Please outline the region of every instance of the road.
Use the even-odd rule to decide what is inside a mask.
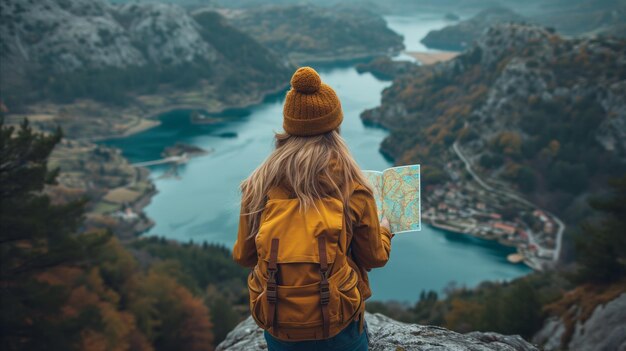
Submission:
[[[141,162],[132,164],[132,166],[139,167],[143,167],[161,164],[172,163],[184,163],[188,161],[188,158],[186,154],[181,155],[183,156],[172,156],[157,160]]]
[[[497,193],[522,203],[535,209],[542,211],[554,219],[558,227],[556,245],[553,257],[553,261],[557,262],[559,260],[562,247],[562,238],[565,228],[565,224],[555,215],[541,208],[529,201],[521,197],[514,193],[494,188],[482,180],[473,170],[470,162],[459,149],[458,142],[454,142],[453,149],[457,156],[464,162],[466,170],[471,174],[475,181],[485,189],[489,191]],[[542,248],[535,239],[532,231],[529,231],[529,239],[530,243],[535,245],[539,248]]]

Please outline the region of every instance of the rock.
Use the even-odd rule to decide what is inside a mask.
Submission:
[[[562,345],[562,338],[565,332],[564,322],[559,317],[551,317],[544,324],[543,328],[533,336],[533,341],[542,345],[546,351],[567,349],[574,350],[587,350],[608,351],[615,350],[622,351],[626,350],[626,292],[604,305],[597,306],[589,318],[582,323],[580,321],[576,323],[572,337],[567,345]]]
[[[166,95],[170,105],[219,110],[229,106],[238,106],[261,100],[264,95],[283,89],[293,69],[284,60],[249,36],[230,25],[222,16],[211,10],[192,14],[182,7],[173,4],[141,3],[114,5],[102,0],[7,0],[0,3],[0,76],[0,100],[11,110],[17,110],[47,100],[69,104],[80,98],[91,99],[110,105],[133,106],[145,111],[149,108],[146,104],[157,100],[130,101],[140,95]]]
[[[116,13],[121,23],[125,24],[132,42],[143,51],[147,59],[151,62],[159,64],[171,64],[176,65],[201,59],[211,63],[216,60],[216,50],[203,40],[199,32],[200,27],[188,14],[182,7],[166,4],[137,3],[124,5],[117,9]]]
[[[514,132],[527,147],[540,136],[546,140],[526,154],[518,162],[532,168],[537,177],[547,177],[549,172],[526,162],[547,156],[547,142],[557,139],[562,145],[568,144],[553,164],[558,163],[569,152],[573,155],[587,153],[592,157],[606,157],[611,162],[612,172],[619,172],[626,167],[626,98],[624,80],[626,69],[626,40],[610,38],[569,39],[561,37],[549,29],[534,25],[511,23],[492,26],[467,50],[452,60],[430,66],[423,66],[395,78],[392,85],[384,90],[380,106],[363,112],[361,116],[365,122],[384,127],[392,131],[381,147],[384,154],[403,163],[420,162],[436,163],[441,156],[438,147],[446,147],[444,141],[460,138],[467,156],[476,161],[487,151],[494,138],[504,132]],[[554,189],[536,188],[534,193],[541,194],[544,205],[554,208],[561,206]],[[576,129],[587,136],[571,140],[556,132],[564,128],[571,130],[567,135],[574,135]],[[502,167],[484,170],[491,177],[505,181]],[[598,167],[588,167],[584,172],[600,175],[609,173]],[[562,120],[561,127],[550,127]],[[581,164],[585,162],[579,159],[571,162]]]
[[[15,65],[32,66],[49,65],[55,72],[66,72],[88,67],[124,67],[128,65],[141,65],[145,63],[145,59],[139,50],[133,46],[125,30],[112,16],[112,6],[103,0],[81,0],[61,1],[51,0],[29,1],[6,0],[0,4],[2,19],[0,26],[0,40],[2,44],[2,59]]]
[[[488,333],[474,332],[467,334],[460,334],[440,327],[401,323],[381,314],[372,314],[366,313],[366,320],[368,325],[370,342],[369,349],[373,351],[394,350],[409,350],[474,351],[489,350],[514,351],[531,351],[538,350],[535,346],[525,341],[520,336],[506,336],[495,333]],[[246,350],[258,350],[267,348],[262,331],[255,323],[251,317],[249,317],[228,334],[225,340],[217,346],[217,350],[231,351]]]

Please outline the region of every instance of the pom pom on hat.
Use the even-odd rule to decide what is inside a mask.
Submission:
[[[301,67],[294,73],[291,79],[291,86],[297,91],[301,93],[307,94],[311,94],[316,92],[320,89],[321,83],[321,79],[317,72],[313,68],[309,67]]]
[[[291,79],[291,84],[292,88],[287,92],[283,109],[283,128],[288,134],[298,136],[311,136],[318,135],[329,132],[339,127],[343,119],[343,114],[340,102],[334,90],[326,84],[322,83],[320,76],[312,67],[300,67],[293,75]]]

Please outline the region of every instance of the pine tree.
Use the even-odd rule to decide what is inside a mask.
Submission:
[[[623,278],[626,274],[626,175],[620,178],[609,181],[614,193],[607,199],[595,199],[589,202],[591,206],[604,214],[604,219],[597,225],[586,222],[582,225],[583,235],[577,236],[577,262],[580,268],[576,277],[579,282],[590,282],[607,283]]]
[[[53,204],[43,190],[46,185],[53,184],[59,171],[47,169],[47,160],[54,147],[62,138],[61,129],[49,134],[35,133],[26,119],[18,128],[4,124],[4,119],[0,116],[0,260],[1,317],[0,321],[1,345],[3,350],[58,349],[68,350],[73,348],[86,321],[94,319],[88,315],[94,311],[84,311],[74,318],[61,318],[61,307],[67,299],[67,293],[62,286],[50,285],[38,277],[47,270],[61,266],[83,266],[89,264],[89,256],[109,238],[108,234],[99,233],[87,234],[76,234],[82,219],[84,200],[62,205]]]

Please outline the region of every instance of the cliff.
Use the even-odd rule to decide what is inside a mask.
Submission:
[[[524,22],[525,18],[511,10],[501,7],[493,7],[482,11],[471,18],[438,30],[431,31],[420,41],[428,47],[446,50],[463,50],[471,46],[474,41],[483,34],[486,29],[496,24],[512,22]]]
[[[82,98],[95,100],[110,105],[139,105],[150,102],[150,96],[169,96],[175,99],[167,104],[159,101],[154,105],[178,105],[202,107],[211,110],[221,108],[220,104],[230,104],[256,101],[268,92],[283,88],[291,69],[274,54],[244,33],[231,26],[217,13],[191,14],[181,7],[169,4],[141,3],[114,5],[102,0],[55,0],[27,1],[7,0],[0,4],[1,75],[0,97],[11,111],[37,102],[50,100],[56,103],[70,103]]]
[[[603,350],[626,350],[626,286],[623,281],[608,288],[597,287],[590,285],[581,286],[569,292],[560,300],[548,306],[547,310],[550,314],[539,331],[533,336],[533,341],[543,346],[545,351],[570,350]]]
[[[362,118],[367,122],[381,125],[391,130],[390,136],[383,142],[382,150],[400,163],[426,162],[443,168],[447,148],[456,140],[460,143],[468,157],[484,176],[509,182],[541,204],[561,213],[574,203],[573,198],[600,184],[606,184],[605,177],[618,174],[626,167],[626,97],[623,93],[626,76],[626,40],[614,38],[565,39],[548,29],[530,25],[507,24],[491,27],[467,51],[450,61],[430,67],[423,67],[396,78],[392,86],[384,91],[381,106],[363,113]]]
[[[370,342],[369,349],[373,351],[392,350],[408,350],[475,351],[497,350],[502,351],[534,351],[538,350],[535,346],[525,341],[520,336],[506,336],[495,333],[474,332],[466,334],[460,334],[440,327],[401,323],[380,314],[372,314],[366,313],[366,320],[368,325]],[[255,323],[250,316],[235,328],[217,348],[218,351],[258,350],[267,348],[262,331]]]
[[[282,6],[265,6],[230,12],[229,18],[233,24],[279,54],[299,63],[347,60],[390,54],[403,49],[403,37],[388,28],[383,18],[378,15],[359,7],[338,6],[333,9],[306,5],[286,5]]]

